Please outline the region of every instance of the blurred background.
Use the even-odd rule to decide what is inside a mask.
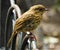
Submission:
[[[33,33],[34,33],[37,39],[37,44],[39,49],[42,50],[60,50],[60,0],[15,0],[16,4],[21,8],[22,14],[29,9],[32,5],[41,4],[45,6],[49,9],[49,11],[44,13],[43,16],[43,20],[42,20],[40,25],[38,27]],[[6,42],[5,36],[6,37],[5,29],[5,25],[6,17],[8,9],[10,6],[10,0],[1,0],[1,21],[0,19],[1,23],[1,27],[0,25],[1,29],[0,38],[0,48],[4,47]],[[9,28],[9,32],[12,32],[10,30]],[[9,27],[11,27],[10,25]],[[8,32],[8,34],[9,34],[9,33]]]

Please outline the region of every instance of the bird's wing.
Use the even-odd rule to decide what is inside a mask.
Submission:
[[[32,14],[28,14],[24,15],[20,18],[17,19],[16,22],[13,33],[12,33],[11,37],[8,42],[7,45],[8,47],[9,45],[16,34],[16,30],[18,34],[18,32],[20,32],[22,27],[23,27],[28,24],[31,23],[32,19],[33,21],[34,15]],[[18,30],[19,28],[19,31]]]
[[[28,24],[33,20],[34,16],[33,14],[25,14],[27,15],[23,15],[22,17],[17,19],[16,21],[15,28],[14,26],[15,32],[18,28],[19,29],[24,26],[24,23],[27,23]]]

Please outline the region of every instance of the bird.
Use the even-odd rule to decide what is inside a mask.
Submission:
[[[37,27],[40,23],[43,17],[44,16],[42,16],[45,11],[47,11],[47,10],[44,5],[38,4],[39,5],[34,5],[30,7],[30,9],[21,15],[21,18],[17,18],[16,21],[14,28],[14,31],[13,31],[11,36],[9,40],[8,41],[7,46],[9,46],[15,36],[16,35],[20,32],[25,32],[29,31],[30,32],[36,29]]]

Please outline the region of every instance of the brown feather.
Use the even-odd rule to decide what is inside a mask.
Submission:
[[[42,20],[42,13],[43,13],[43,11],[42,12],[38,9],[37,11],[36,8],[40,8],[41,9],[41,8],[45,8],[43,6],[40,6],[40,7],[38,5],[35,6],[35,8],[31,7],[32,8],[27,11],[27,12],[24,13],[23,15],[21,16],[21,18],[19,18],[16,20],[16,23],[14,28],[14,30],[11,36],[11,38],[9,40],[7,44],[9,46],[10,43],[10,44],[15,35],[20,32],[32,31],[37,28],[38,25],[39,25],[41,20]],[[32,10],[31,10],[32,9]],[[38,11],[39,10],[39,11]]]

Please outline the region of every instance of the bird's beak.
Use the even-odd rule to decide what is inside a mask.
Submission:
[[[47,7],[46,9],[45,7],[45,11],[48,11]]]

